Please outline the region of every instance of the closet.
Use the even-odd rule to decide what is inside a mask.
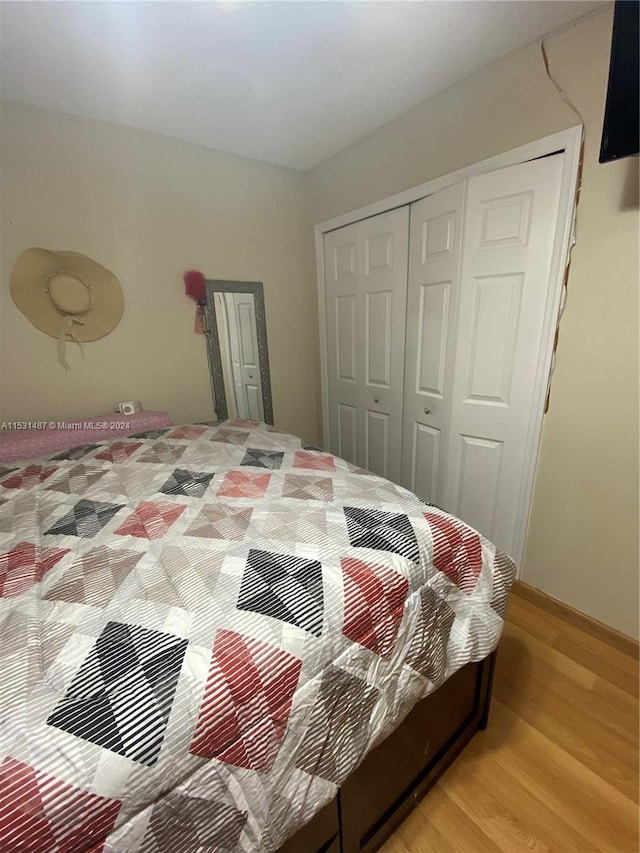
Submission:
[[[414,202],[323,234],[326,335],[329,450],[358,465],[395,481],[464,519],[509,553],[515,550],[514,536],[527,485],[527,452],[540,419],[533,406],[539,398],[540,359],[547,356],[549,313],[564,156],[560,153],[467,178]]]

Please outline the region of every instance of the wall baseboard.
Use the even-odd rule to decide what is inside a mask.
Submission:
[[[569,623],[637,660],[640,660],[640,646],[639,642],[558,600],[547,594],[517,579],[512,588],[512,593],[535,604],[546,611],[561,618]]]

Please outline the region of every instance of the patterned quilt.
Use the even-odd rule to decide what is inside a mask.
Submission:
[[[414,704],[467,662],[480,660],[496,648],[502,629],[514,564],[465,524],[387,481],[265,425],[236,420],[215,427],[183,426],[77,449],[0,472],[0,850],[15,853],[273,851],[329,801],[365,754],[398,724]]]

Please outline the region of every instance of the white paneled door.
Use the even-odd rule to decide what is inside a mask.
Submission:
[[[526,454],[535,413],[532,408],[551,283],[551,269],[558,214],[562,167],[562,156],[550,156],[468,179],[462,254],[449,439],[442,501],[444,508],[470,523],[507,552],[513,551],[516,522],[525,509],[527,497],[523,492]]]
[[[459,281],[461,239],[466,183],[460,182],[411,205],[406,337],[404,412],[402,444],[402,484],[425,500],[436,503],[442,500],[445,485],[448,436],[451,412],[451,393],[456,344],[455,326]]]
[[[326,234],[324,239],[329,395],[330,449],[340,456],[373,472],[399,482],[401,471],[403,391],[409,210],[406,206]]]
[[[257,333],[254,296],[252,293],[226,293],[225,297],[227,307],[234,383],[239,417],[263,421],[264,415]]]
[[[329,449],[346,460],[355,463],[361,451],[363,415],[358,413],[359,397],[359,386],[362,381],[362,347],[360,337],[360,268],[359,223],[326,234],[324,243],[326,286],[329,408],[330,433],[329,438]]]
[[[530,461],[539,432],[542,372],[539,364],[545,363],[556,296],[552,276],[564,158],[560,153],[471,177],[408,205],[324,234],[330,448],[339,455],[392,480],[465,520],[507,552],[519,553],[530,494]]]

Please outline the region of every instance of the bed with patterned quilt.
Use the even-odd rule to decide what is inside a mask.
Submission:
[[[0,469],[0,850],[15,853],[258,851],[273,852],[329,802],[370,749],[396,728],[416,703],[471,661],[481,661],[497,648],[514,564],[467,525],[401,488],[265,424],[236,420],[213,426],[180,426],[82,448]]]

